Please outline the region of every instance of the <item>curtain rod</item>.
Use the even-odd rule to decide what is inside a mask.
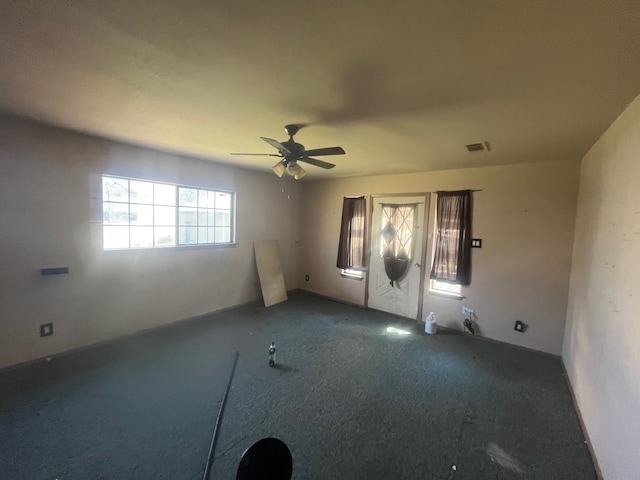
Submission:
[[[429,191],[431,192],[405,193],[403,192],[399,193],[377,194],[372,194],[371,197],[398,197],[398,198],[410,196],[423,196],[429,193],[437,193],[437,191]],[[484,191],[484,189],[472,189],[471,192],[480,192]],[[361,198],[359,197],[346,197],[349,198]],[[368,195],[363,197],[368,198]]]
[[[480,192],[485,190],[483,189],[465,189],[463,190],[438,190],[430,193],[432,193],[436,194],[440,193],[444,193],[463,192]]]
[[[455,191],[464,191],[477,192],[484,191],[484,189],[466,189],[464,190],[452,190]],[[446,192],[451,192],[451,190],[438,190],[434,192],[431,193],[438,193],[439,191]]]

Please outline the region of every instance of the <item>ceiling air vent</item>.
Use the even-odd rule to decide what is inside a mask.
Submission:
[[[466,145],[466,149],[467,148],[469,152],[482,151],[486,149],[482,143],[473,143],[475,144],[470,144]]]
[[[470,152],[474,152],[486,150],[488,152],[492,151],[491,150],[491,146],[489,142],[485,141],[484,143],[475,143],[466,145],[467,150]]]

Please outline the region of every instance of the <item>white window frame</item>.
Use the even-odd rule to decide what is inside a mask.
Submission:
[[[105,174],[100,176],[103,190],[101,210],[102,214],[103,251],[214,247],[235,246],[235,207],[236,196],[235,192],[191,186]],[[105,181],[113,180],[115,185],[126,183],[126,195],[111,197],[104,190]],[[130,182],[135,182],[146,189],[147,196],[137,201],[131,197],[133,190]],[[144,244],[140,245],[133,244],[133,229],[144,233]],[[107,228],[112,232],[120,232],[119,240],[107,246]],[[138,212],[146,210],[146,223],[137,223],[137,215],[132,210],[132,205]],[[159,200],[158,189],[158,187],[169,187],[169,195]],[[195,241],[185,241],[185,235],[195,233]],[[191,190],[190,195],[194,200],[185,201],[186,190]],[[167,243],[159,243],[159,238],[169,239]],[[217,224],[219,218],[224,219],[221,225]],[[171,198],[173,188],[175,197]],[[122,235],[126,228],[126,235]]]
[[[362,280],[364,277],[365,270],[363,269],[347,268],[349,269],[341,269],[341,275],[344,277]]]

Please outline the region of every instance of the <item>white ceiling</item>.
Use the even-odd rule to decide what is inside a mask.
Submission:
[[[433,170],[581,157],[640,91],[640,2],[633,0],[442,0],[213,1],[126,0],[0,0],[0,110],[75,130],[268,171],[274,158],[229,156],[230,151],[276,153],[260,136],[286,140],[285,123],[310,123],[295,138],[309,149],[337,145],[344,147],[347,155],[321,158],[338,164],[329,172],[309,165],[306,179]],[[467,153],[465,144],[490,141],[491,152]]]

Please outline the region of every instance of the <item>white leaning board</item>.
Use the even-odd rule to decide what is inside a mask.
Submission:
[[[266,241],[254,242],[254,249],[259,278],[265,306],[266,307],[288,300],[279,254],[279,246],[277,240]]]

